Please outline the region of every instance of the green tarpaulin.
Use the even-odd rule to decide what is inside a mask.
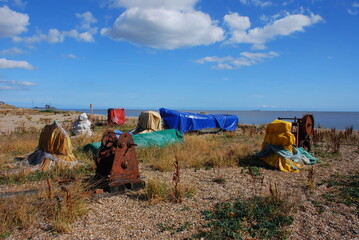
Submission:
[[[149,147],[154,146],[161,147],[166,146],[166,145],[185,141],[182,139],[184,138],[183,134],[176,129],[166,129],[168,130],[159,131],[148,133],[133,135],[134,143],[139,147]],[[83,149],[86,151],[91,151],[96,154],[97,150],[101,147],[101,142],[94,142],[96,143],[91,143],[84,146]]]

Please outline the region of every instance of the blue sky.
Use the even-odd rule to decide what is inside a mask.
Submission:
[[[91,103],[96,108],[118,107],[146,109],[156,109],[162,107],[178,109],[277,110],[306,110],[359,111],[359,0],[353,0],[221,0],[57,0],[0,0],[0,101],[24,107],[52,105],[58,108],[88,108]]]

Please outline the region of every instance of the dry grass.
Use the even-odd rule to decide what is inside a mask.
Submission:
[[[38,143],[38,138],[39,132],[31,130],[32,131],[25,131],[21,133],[15,132],[8,135],[0,135],[0,169],[7,163],[13,162],[15,158],[31,152],[37,147]]]
[[[68,185],[59,184],[59,182],[49,182],[49,185],[42,181],[42,190],[36,194],[24,196],[9,197],[1,200],[0,203],[0,217],[2,220],[0,223],[0,238],[3,238],[10,234],[14,229],[25,230],[34,227],[46,226],[47,229],[53,231],[62,233],[70,230],[69,224],[73,222],[87,212],[86,202],[89,196],[89,193],[83,185],[75,182]]]
[[[40,212],[37,208],[33,203],[35,199],[34,197],[26,197],[26,198],[18,196],[19,197],[8,198],[0,200],[0,219],[1,217],[0,226],[0,238],[2,239],[9,235],[14,229],[27,229],[35,225],[37,219]]]
[[[145,188],[143,194],[144,199],[150,202],[151,203],[156,203],[158,202],[167,200],[167,196],[169,195],[169,190],[168,186],[165,182],[161,181],[157,178],[153,178],[148,180]]]
[[[177,156],[181,168],[207,168],[231,166],[237,166],[239,161],[258,150],[259,144],[255,144],[241,140],[239,135],[232,137],[232,133],[224,133],[221,137],[210,135],[185,135],[185,142],[182,144],[171,145],[164,148],[158,148],[156,147],[144,149],[138,149],[138,156],[139,160],[156,170],[165,171],[169,171],[172,169],[173,161]]]
[[[169,186],[170,181],[163,182],[157,178],[153,178],[148,181],[143,194],[143,198],[147,200],[151,203],[156,203],[162,201],[171,201],[175,203],[181,203],[186,196],[188,198],[193,196],[196,192],[195,188],[191,184],[184,182],[181,178],[180,168],[178,158],[176,157],[173,163],[172,186]]]
[[[22,133],[13,133],[9,135],[0,135],[0,145],[1,153],[6,154],[11,153],[14,155],[19,155],[30,152],[34,150],[38,143],[38,138],[39,132],[24,132]]]
[[[70,229],[69,224],[75,221],[79,217],[83,215],[87,212],[86,202],[91,193],[86,188],[83,184],[77,182],[73,182],[68,185],[60,184],[57,182],[52,182],[53,186],[47,188],[52,190],[52,194],[49,194],[49,190],[41,192],[40,197],[43,201],[41,208],[44,212],[45,217],[51,224],[54,231],[59,232],[68,232]]]
[[[83,164],[75,169],[65,169],[58,166],[47,172],[33,172],[26,170],[14,171],[14,174],[7,174],[6,169],[9,167],[16,169],[15,163],[24,156],[34,151],[37,146],[41,129],[36,129],[31,127],[27,127],[25,121],[12,132],[4,133],[0,134],[0,170],[2,170],[1,180],[1,184],[26,184],[29,182],[36,182],[41,192],[25,196],[21,195],[14,197],[6,197],[0,201],[0,217],[2,220],[0,224],[0,239],[6,236],[16,229],[22,230],[43,225],[48,226],[49,230],[57,232],[65,232],[69,230],[69,224],[86,212],[86,202],[88,198],[88,193],[80,181],[76,181],[67,186],[59,184],[63,179],[68,179],[83,178],[89,171],[94,169],[94,163],[91,157],[82,152],[80,149],[84,144],[100,138],[100,133],[92,137],[77,138],[72,140],[75,155],[80,158]],[[21,115],[33,114],[37,112],[30,109],[30,111],[18,109],[6,114]],[[53,179],[51,185],[52,196],[50,199],[45,179],[47,178]],[[45,123],[49,123],[47,117],[39,119]],[[31,116],[27,116],[28,121],[34,120]],[[55,113],[45,113],[49,115]],[[1,114],[5,114],[3,110]]]
[[[177,203],[181,202],[185,198],[191,198],[196,194],[196,190],[194,186],[187,182],[183,182],[177,185],[176,189],[172,186],[169,185],[169,181],[160,180],[159,178],[152,178],[147,181],[145,189],[144,189],[142,197],[151,204],[156,204],[160,202],[167,201]],[[178,200],[181,199],[181,201]]]
[[[8,104],[1,102],[0,103],[0,108],[1,110],[8,109],[15,109],[17,108],[13,105]]]
[[[81,165],[73,169],[64,168],[61,166],[56,166],[52,169],[46,172],[20,170],[13,174],[1,175],[0,184],[26,184],[29,182],[38,182],[39,192],[34,194],[24,196],[8,197],[0,201],[0,217],[2,220],[0,223],[0,239],[4,238],[16,229],[20,230],[24,230],[35,227],[44,227],[51,231],[62,233],[70,230],[70,224],[87,212],[87,201],[91,193],[86,186],[82,185],[82,180],[95,172],[95,163],[92,155],[82,151],[82,147],[88,143],[100,141],[104,131],[118,129],[125,131],[136,127],[137,121],[135,118],[129,118],[127,122],[123,125],[110,127],[106,125],[95,127],[93,136],[84,136],[73,138],[71,140],[76,159],[80,161]],[[10,164],[18,161],[19,157],[32,153],[38,144],[41,129],[29,128],[24,120],[14,131],[0,133],[0,169],[5,173]],[[45,116],[59,114],[55,112],[41,112],[32,110],[20,109],[14,110],[1,110],[1,116],[8,114],[19,116],[25,115],[28,121],[34,121],[33,115],[40,114],[39,122],[44,125],[53,122],[50,118]],[[67,121],[62,123],[63,128],[68,132],[70,131],[73,123]],[[94,117],[95,121],[101,122],[103,119]],[[67,185],[62,183],[71,180]]]
[[[102,124],[106,119],[98,117],[93,117],[94,129],[95,134],[90,137],[77,137],[71,139],[75,157],[83,164],[72,170],[57,167],[45,173],[31,173],[23,171],[6,179],[9,183],[24,184],[30,182],[36,182],[40,189],[39,193],[25,196],[3,198],[0,202],[0,238],[5,237],[16,229],[23,230],[31,228],[40,228],[60,233],[70,231],[70,224],[87,212],[86,207],[90,195],[86,187],[82,184],[82,180],[95,172],[95,164],[93,160],[93,156],[83,152],[82,147],[88,143],[100,141],[103,133],[107,130],[113,130],[118,129],[125,132],[136,127],[137,118],[129,118],[125,125],[115,126],[109,126]],[[185,168],[202,169],[211,169],[215,172],[213,180],[225,188],[230,179],[221,173],[224,167],[236,167],[248,159],[260,149],[264,134],[264,126],[240,125],[236,132],[227,132],[215,135],[211,134],[202,135],[186,134],[184,143],[160,148],[137,149],[137,156],[143,167],[149,167],[155,171],[166,171],[171,173],[163,173],[168,178],[149,178],[146,182],[146,186],[142,193],[142,197],[152,204],[163,202],[181,202],[196,194],[197,189],[189,183],[182,180],[181,169]],[[31,152],[37,147],[40,130],[27,128],[25,123],[18,127],[16,131],[0,135],[0,170],[4,170],[5,163],[16,162],[15,158]],[[319,177],[312,167],[305,176],[304,185],[309,192],[318,191],[317,184]],[[316,139],[318,146],[314,148],[324,152],[326,148],[331,147],[330,132],[322,129]],[[359,136],[356,131],[349,128],[344,131],[342,144],[358,144]],[[263,189],[263,176],[254,175],[256,169],[252,166],[248,166],[248,174],[252,176],[254,189]],[[285,197],[276,185],[270,186],[271,199],[280,200]],[[31,116],[28,112],[19,110],[13,114]],[[70,130],[73,122],[66,122],[64,126],[66,130]],[[27,121],[34,121],[35,118],[27,117]],[[177,158],[179,164],[174,168],[174,163]],[[72,180],[67,184],[63,184],[64,180]],[[5,109],[1,114],[5,114]]]

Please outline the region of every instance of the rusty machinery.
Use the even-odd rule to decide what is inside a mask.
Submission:
[[[277,119],[282,120],[293,120],[292,125],[292,133],[295,135],[296,139],[296,146],[298,147],[302,147],[308,150],[309,152],[311,149],[311,141],[310,136],[312,136],[314,131],[314,120],[313,115],[309,114],[305,114],[302,118],[296,118],[298,117],[290,118],[282,118],[280,117]]]
[[[97,167],[96,172],[97,175],[106,180],[107,184],[106,188],[111,192],[117,191],[122,192],[128,190],[136,190],[144,187],[144,182],[140,178],[137,157],[135,147],[137,146],[134,142],[132,135],[128,133],[122,133],[118,138],[115,132],[111,131],[108,131],[104,133],[96,162]]]

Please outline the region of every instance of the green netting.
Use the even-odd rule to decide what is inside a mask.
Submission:
[[[152,146],[163,147],[169,144],[172,144],[185,141],[184,140],[184,138],[183,134],[176,129],[166,129],[168,130],[159,131],[148,133],[133,135],[134,143],[139,147],[150,147]],[[83,149],[86,151],[91,151],[95,154],[97,151],[101,146],[101,142],[94,142],[96,143],[91,143],[84,146]]]
[[[279,155],[281,157],[292,160],[297,163],[300,162],[308,165],[312,165],[316,163],[318,159],[314,157],[303,148],[295,148],[294,146],[294,153],[291,152],[283,148],[283,146],[276,146],[269,144],[265,143],[265,145],[264,149],[257,153],[256,156],[260,158],[266,157],[271,155],[275,153]]]
[[[83,149],[83,150],[87,152],[87,151],[91,151],[94,154],[96,154],[98,149],[99,149],[101,145],[101,140],[100,142],[90,143],[84,146]]]

